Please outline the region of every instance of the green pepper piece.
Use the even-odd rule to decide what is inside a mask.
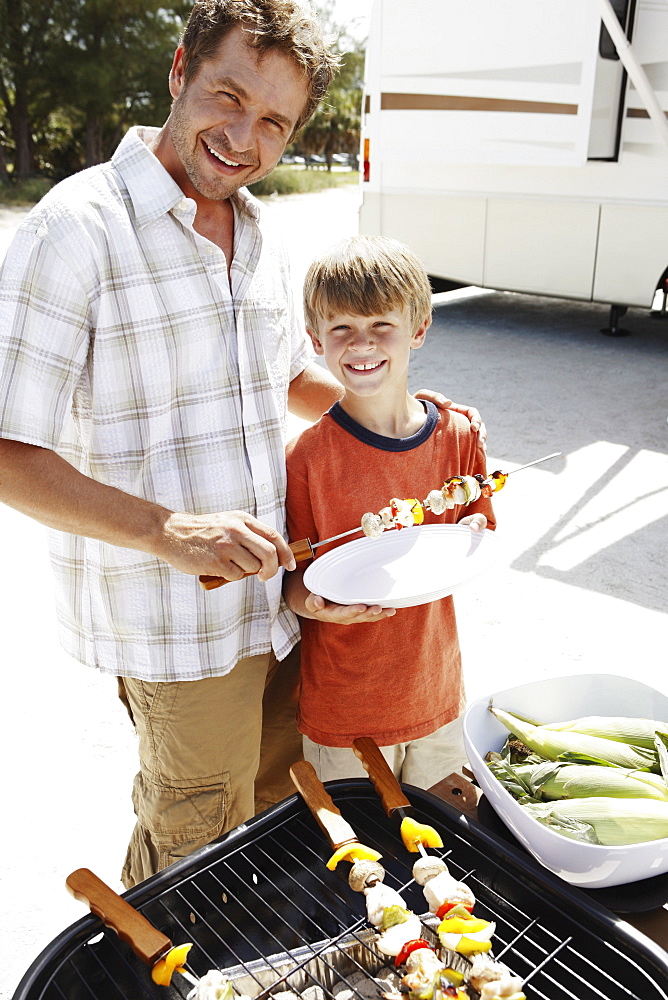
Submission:
[[[409,919],[410,915],[409,911],[397,904],[384,908],[380,926],[383,932],[391,927],[401,923],[405,922]]]

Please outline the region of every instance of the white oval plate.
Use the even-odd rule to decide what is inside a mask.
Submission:
[[[336,603],[347,605],[362,604],[397,608],[417,606],[448,596],[458,587],[490,568],[499,556],[494,532],[487,530],[473,533],[468,526],[452,525],[425,525],[418,527],[387,531],[378,540],[366,537],[346,543],[315,559],[305,572],[304,581],[310,591]]]

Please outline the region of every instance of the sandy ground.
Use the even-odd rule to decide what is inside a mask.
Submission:
[[[668,695],[667,644],[668,327],[633,309],[624,320],[632,335],[617,340],[600,335],[607,316],[603,306],[476,291],[437,296],[434,324],[425,346],[413,357],[412,388],[428,386],[479,406],[489,428],[489,468],[509,470],[555,450],[564,457],[511,478],[496,504],[503,555],[495,569],[458,593],[457,604],[470,699],[536,678],[585,672],[623,674],[641,679]],[[115,698],[113,682],[70,660],[59,650],[43,528],[10,509],[0,506],[0,536],[3,540],[0,582],[6,708],[0,729],[4,815],[0,876],[0,931],[4,960],[0,967],[0,998],[8,1000],[26,969],[48,942],[85,910],[66,893],[63,879],[74,867],[87,866],[120,891],[118,876],[133,818],[128,794],[135,769],[134,733]],[[273,201],[271,209],[283,219],[298,284],[311,253],[356,229],[357,192],[346,189]],[[0,256],[22,212],[0,209]]]

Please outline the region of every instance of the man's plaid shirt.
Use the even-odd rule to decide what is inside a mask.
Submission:
[[[0,436],[54,450],[87,476],[172,509],[202,514],[231,509],[246,510],[285,535],[285,442],[288,383],[304,369],[310,357],[301,325],[294,313],[286,259],[280,244],[270,236],[258,203],[242,190],[232,199],[235,221],[234,258],[229,282],[223,251],[192,229],[196,209],[147,147],[157,130],[131,129],[109,163],[85,171],[59,184],[26,218],[8,252],[0,276]],[[281,574],[263,585],[254,577],[205,593],[197,581],[149,555],[82,537],[49,531],[63,646],[74,657],[105,672],[153,680],[191,680],[227,673],[240,658],[273,650],[282,659],[298,639],[298,621],[280,600]]]

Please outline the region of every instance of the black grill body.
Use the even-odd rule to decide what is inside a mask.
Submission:
[[[331,872],[324,865],[332,852],[304,803],[296,795],[126,893],[124,897],[175,943],[193,942],[187,966],[199,977],[213,968],[226,970],[238,992],[259,998],[283,990],[319,985],[329,1000],[343,983],[359,996],[349,979],[354,971],[375,974],[384,964],[391,966],[373,947],[363,896],[347,886],[348,863]],[[417,820],[437,828],[446,847],[440,852],[454,877],[469,884],[476,897],[475,915],[497,922],[492,952],[525,981],[526,1000],[668,1000],[668,954],[649,939],[529,858],[428,792],[405,785]],[[170,989],[153,985],[148,968],[96,918],[88,915],[58,936],[33,963],[16,990],[12,1000],[184,1000],[191,987],[177,974]],[[408,907],[420,914],[427,910],[421,888],[412,879],[412,864],[418,856],[405,851],[396,821],[387,818],[368,780],[328,782],[328,791],[362,843],[382,851],[387,883],[403,893]]]

